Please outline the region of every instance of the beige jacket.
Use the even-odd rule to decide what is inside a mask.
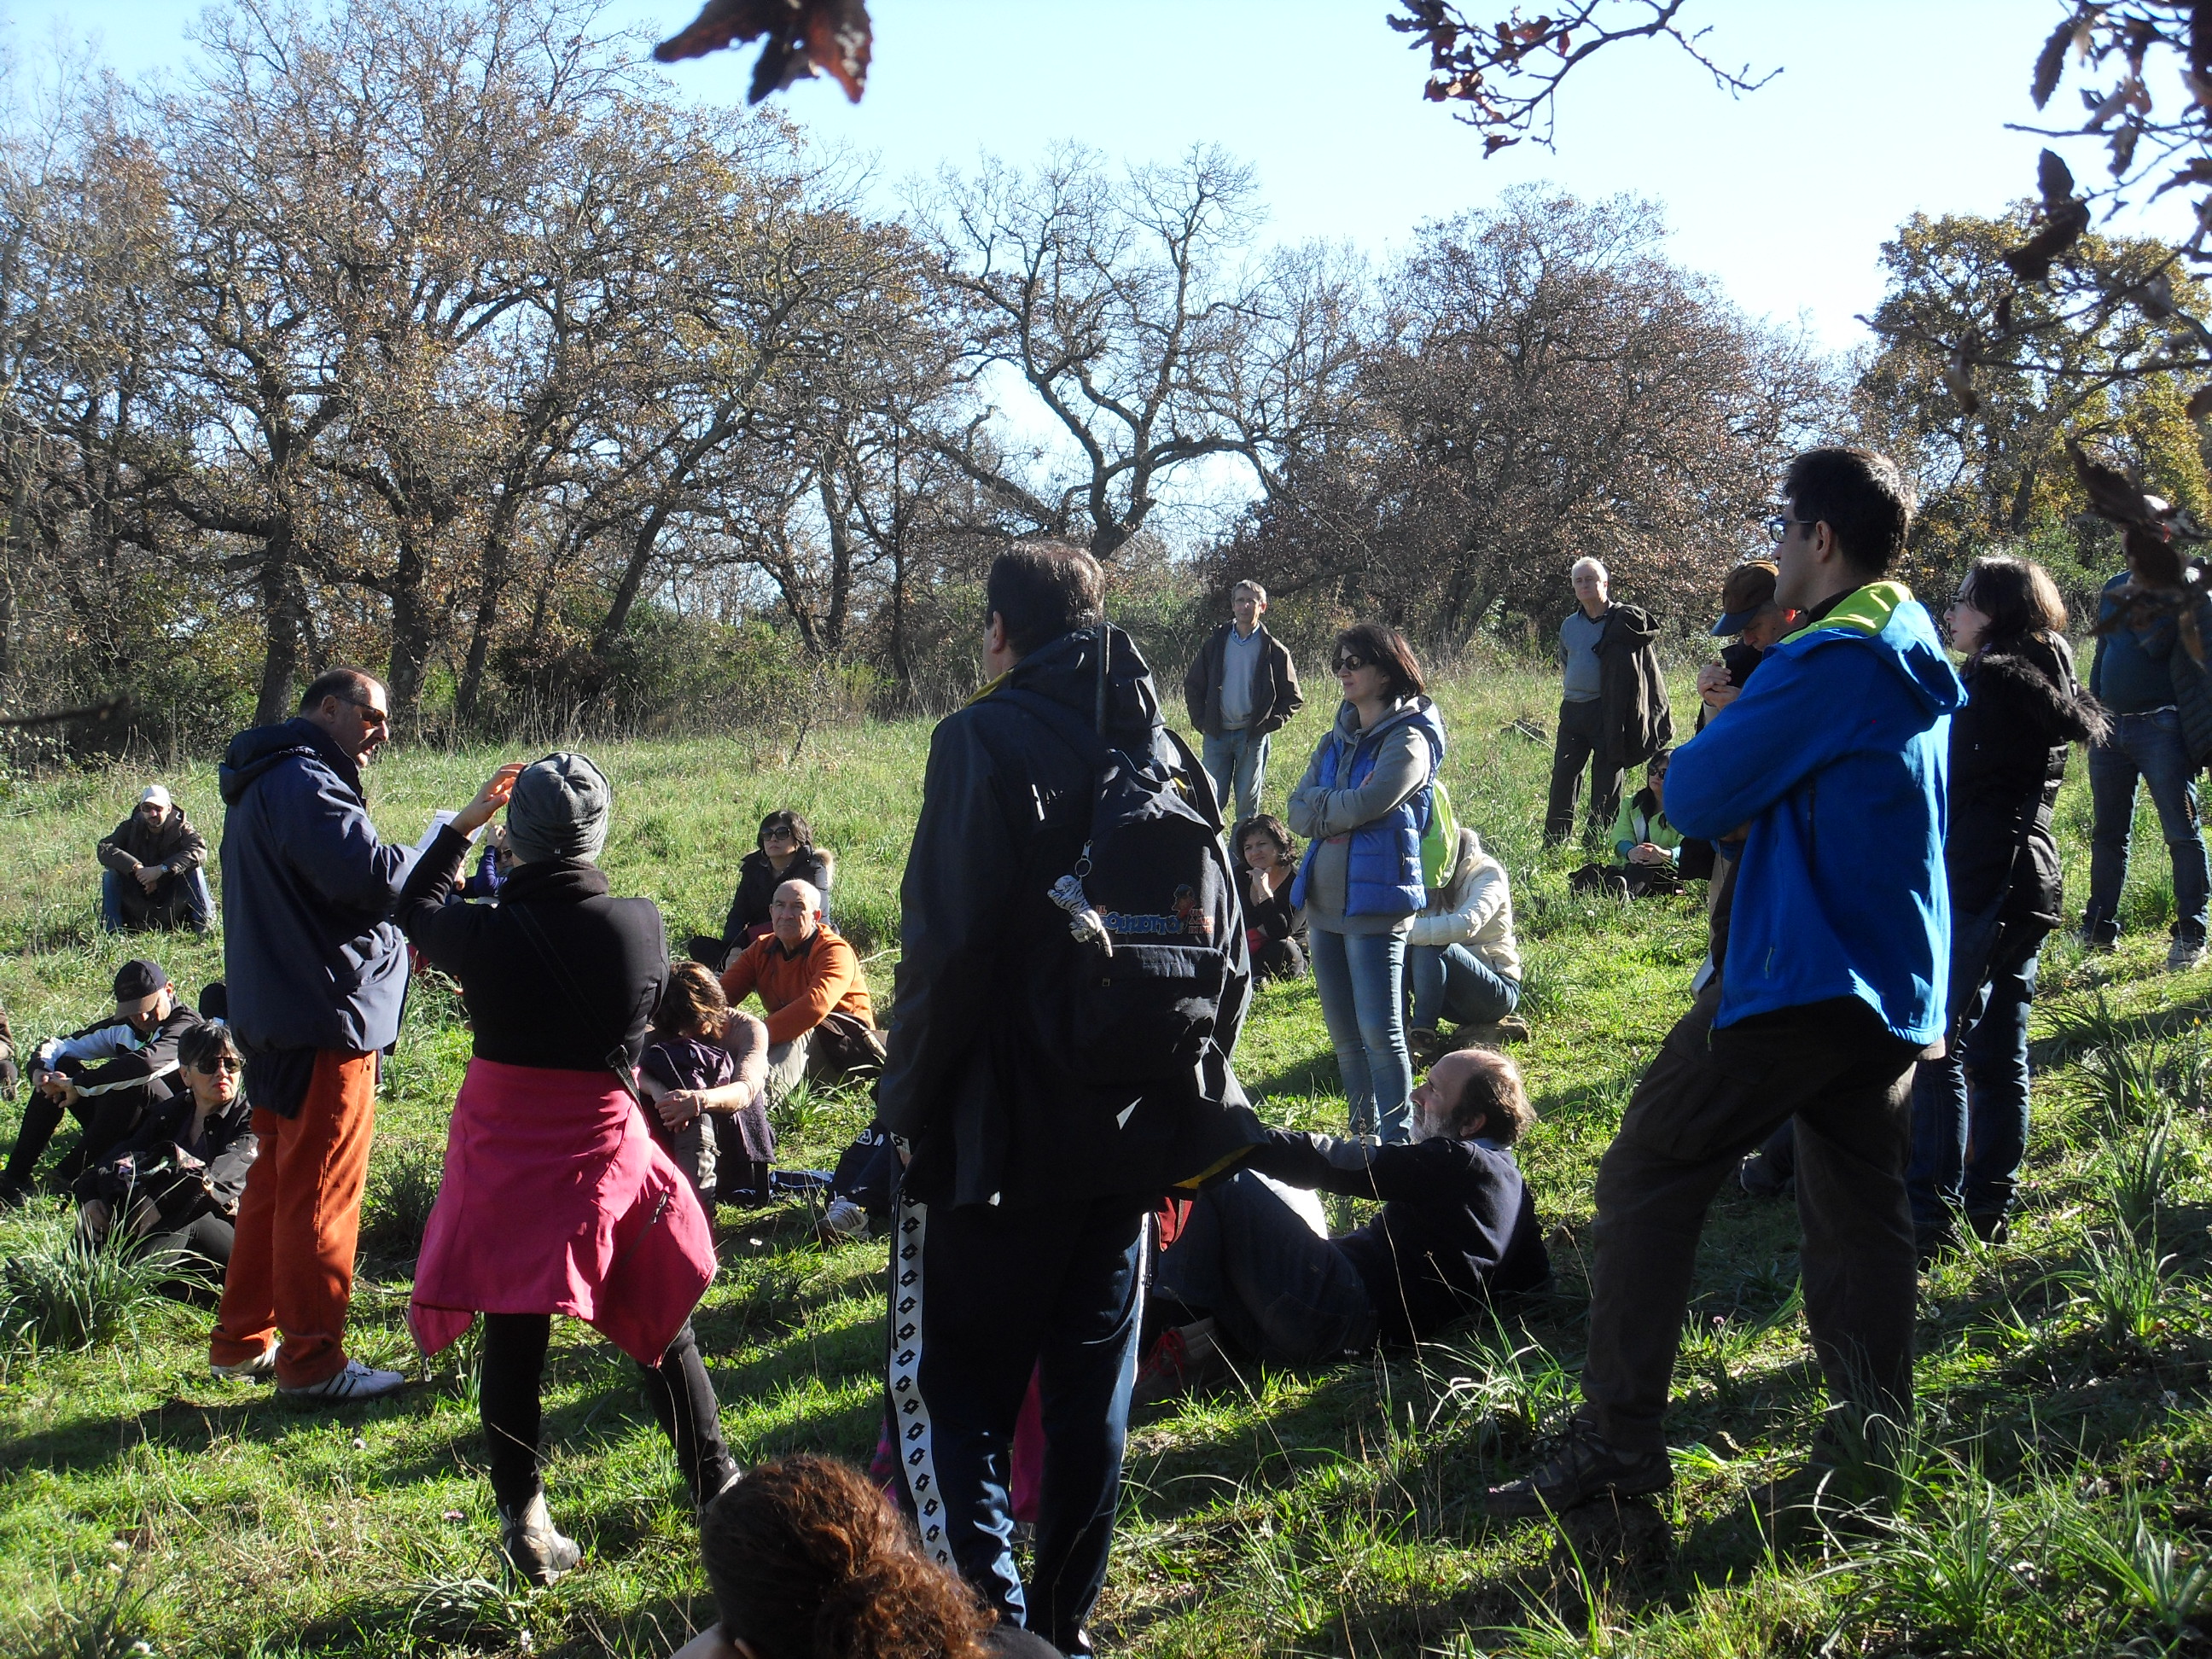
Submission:
[[[1508,876],[1502,864],[1485,852],[1474,829],[1462,827],[1452,877],[1444,889],[1430,890],[1431,903],[1413,918],[1408,945],[1439,947],[1465,943],[1498,975],[1518,983],[1522,973],[1515,938]]]

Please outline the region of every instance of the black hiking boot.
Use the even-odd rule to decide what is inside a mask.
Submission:
[[[1601,1496],[1629,1497],[1663,1492],[1672,1486],[1672,1467],[1665,1450],[1638,1454],[1620,1450],[1600,1437],[1586,1417],[1576,1415],[1553,1455],[1526,1478],[1488,1490],[1484,1506],[1486,1515],[1499,1519],[1531,1518],[1571,1510]]]

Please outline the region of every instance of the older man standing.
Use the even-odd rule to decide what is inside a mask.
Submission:
[[[1637,606],[1614,604],[1610,600],[1608,572],[1599,560],[1583,556],[1570,571],[1578,606],[1561,623],[1559,655],[1563,675],[1562,696],[1545,830],[1546,842],[1555,846],[1571,839],[1585,766],[1591,773],[1587,833],[1595,838],[1611,826],[1619,811],[1625,773],[1672,744],[1672,720],[1654,648],[1658,621]]]
[[[823,921],[820,890],[802,878],[781,884],[770,903],[771,933],[750,945],[730,963],[720,981],[732,1008],[749,993],[757,993],[768,1019],[768,1089],[772,1098],[786,1094],[805,1076],[836,1077],[880,1067],[884,1050],[874,1024],[871,998],[859,960],[851,945]]]
[[[108,932],[185,927],[204,933],[212,918],[212,902],[204,872],[206,842],[161,784],[149,785],[131,813],[97,845],[97,857],[102,866],[102,923]]]
[[[1288,650],[1260,623],[1269,605],[1265,587],[1249,579],[1237,582],[1231,592],[1232,620],[1212,633],[1187,671],[1184,689],[1189,720],[1202,736],[1202,764],[1213,782],[1217,800],[1225,815],[1233,794],[1236,822],[1246,821],[1260,811],[1271,735],[1287,723],[1303,705],[1303,697]]]
[[[407,869],[406,848],[382,844],[367,813],[360,769],[389,738],[389,702],[383,685],[360,670],[334,668],[306,688],[296,719],[235,736],[218,771],[227,815],[221,852],[229,1018],[247,1056],[247,1085],[261,1149],[240,1204],[234,1249],[210,1352],[217,1376],[277,1382],[280,1392],[300,1400],[344,1401],[375,1398],[401,1387],[403,1376],[348,1358],[343,1347],[362,1198],[373,1130],[378,1054],[397,1038],[408,969],[402,934],[387,918]]]

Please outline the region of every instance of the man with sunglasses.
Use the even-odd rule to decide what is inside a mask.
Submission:
[[[1786,1120],[1795,1120],[1805,1314],[1835,1415],[1815,1437],[1812,1464],[1884,1480],[1880,1453],[1909,1419],[1917,1282],[1915,1237],[1905,1186],[1914,1063],[1944,1030],[1951,925],[1942,859],[1950,716],[1965,695],[1925,609],[1884,574],[1903,548],[1913,509],[1909,489],[1888,459],[1860,449],[1822,448],[1797,456],[1784,479],[1789,507],[1771,526],[1778,545],[1775,603],[1808,613],[1735,698],[1676,753],[1664,787],[1666,814],[1687,836],[1744,837],[1726,957],[1641,1079],[1599,1170],[1584,1405],[1556,1455],[1531,1475],[1489,1492],[1492,1516],[1540,1516],[1599,1498],[1656,1492],[1672,1483],[1662,1423],[1704,1218],[1712,1196],[1747,1152]]]
[[[259,1150],[236,1214],[236,1242],[210,1358],[218,1376],[277,1382],[281,1392],[301,1400],[358,1401],[392,1392],[404,1379],[346,1357],[344,1331],[374,1115],[378,1055],[397,1038],[408,969],[403,937],[388,918],[408,866],[408,848],[381,842],[367,811],[360,769],[390,738],[386,690],[365,672],[337,667],[307,686],[297,718],[234,738],[218,772],[227,815],[221,850],[228,1015],[246,1055]]]

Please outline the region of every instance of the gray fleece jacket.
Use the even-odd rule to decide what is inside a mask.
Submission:
[[[1328,789],[1320,786],[1321,763],[1332,739],[1324,737],[1289,799],[1285,816],[1293,832],[1315,842],[1307,874],[1304,915],[1309,927],[1352,935],[1377,935],[1407,932],[1412,916],[1345,915],[1350,855],[1349,832],[1388,813],[1414,794],[1429,780],[1431,745],[1416,724],[1408,720],[1384,738],[1373,769],[1358,787]],[[1334,730],[1350,740],[1360,731],[1358,712],[1348,701],[1340,705]]]

